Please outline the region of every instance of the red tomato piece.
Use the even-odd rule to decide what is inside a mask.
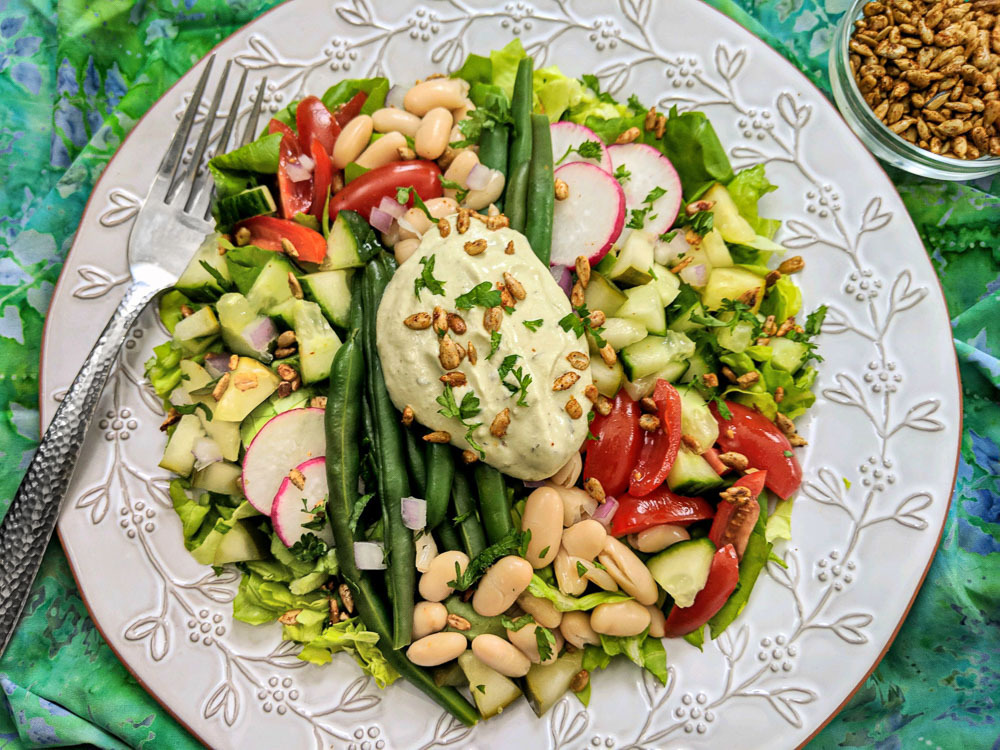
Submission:
[[[642,444],[641,431],[639,427],[639,406],[623,389],[615,397],[611,412],[606,416],[598,414],[591,424],[591,433],[597,437],[597,441],[588,441],[583,473],[585,479],[594,478],[598,479],[607,495],[616,497],[628,488],[629,476],[637,458]]]
[[[801,483],[802,471],[786,436],[764,415],[739,403],[725,401],[733,417],[727,420],[720,416],[716,402],[711,403],[710,408],[720,428],[718,443],[724,452],[734,451],[746,456],[751,467],[767,471],[766,486],[781,498],[786,499],[796,491]]]
[[[326,254],[327,244],[322,234],[292,221],[269,216],[257,216],[238,223],[235,229],[246,228],[250,231],[250,244],[269,251],[282,252],[281,240],[286,239],[292,243],[298,254],[298,260],[315,263],[321,262]]]
[[[290,136],[294,138],[296,137],[295,133],[289,125],[273,117],[269,122],[268,127],[268,134],[272,134],[279,133]]]
[[[716,552],[712,560],[708,577],[705,586],[696,596],[691,606],[682,608],[675,605],[670,611],[665,622],[665,637],[678,637],[693,632],[706,623],[720,610],[735,589],[739,578],[739,561],[733,545],[727,544]]]
[[[742,559],[751,534],[760,514],[760,505],[757,499],[765,486],[767,471],[759,471],[740,477],[732,487],[746,487],[750,492],[749,502],[734,502],[725,498],[720,499],[709,534],[709,538],[718,548],[730,543],[734,546],[738,557]]]
[[[296,165],[301,167],[301,159],[302,153],[297,139],[292,136],[286,135],[281,140],[279,156],[278,183],[283,216],[287,219],[291,219],[298,212],[307,213],[312,203],[313,195],[313,178],[294,182],[288,175],[288,165]]]
[[[612,521],[611,532],[613,536],[618,537],[633,533],[637,533],[647,528],[662,524],[686,525],[696,521],[712,518],[716,511],[704,498],[680,496],[661,486],[645,496],[635,497],[629,493],[618,498],[619,506]]]
[[[318,140],[328,154],[332,153],[335,141],[340,132],[341,128],[337,121],[320,99],[315,96],[308,96],[298,103],[296,110],[296,122],[299,134],[299,143],[303,153],[311,153],[313,140]]]
[[[352,181],[331,199],[329,211],[332,220],[340,210],[355,210],[368,220],[372,209],[378,206],[384,197],[396,198],[397,189],[401,187],[413,187],[424,201],[442,196],[443,192],[440,180],[441,171],[434,162],[421,160],[412,160],[392,163],[372,170],[360,176]]]
[[[342,129],[348,122],[359,114],[367,99],[367,93],[361,91],[356,94],[347,102],[339,106],[336,110],[335,117],[337,122]]]
[[[681,440],[681,399],[675,388],[666,380],[658,379],[653,394],[653,399],[657,406],[661,426],[656,432],[643,432],[643,444],[637,461],[630,476],[629,493],[635,496],[646,495],[659,486],[666,480],[677,456]]]
[[[311,149],[311,155],[315,163],[313,178],[313,194],[311,212],[316,218],[322,221],[324,205],[332,182],[333,167],[330,157],[319,140],[313,139]]]

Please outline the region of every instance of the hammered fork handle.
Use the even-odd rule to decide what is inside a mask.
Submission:
[[[159,289],[133,281],[64,397],[42,439],[23,480],[0,526],[0,655],[4,651],[17,624],[48,543],[57,522],[62,501],[67,491],[86,433],[107,380],[131,326]]]

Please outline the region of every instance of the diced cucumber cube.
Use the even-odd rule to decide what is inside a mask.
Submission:
[[[645,338],[648,332],[643,324],[635,319],[617,318],[606,319],[601,335],[607,343],[610,343],[613,348],[618,351]]]
[[[708,283],[702,294],[703,305],[710,310],[716,310],[720,308],[724,300],[738,301],[749,292],[753,292],[754,304],[750,308],[755,312],[759,308],[765,289],[765,283],[764,279],[753,273],[743,269],[733,267],[715,269],[711,272]]]
[[[244,356],[239,358],[236,369],[231,372],[229,384],[217,402],[213,419],[238,423],[276,390],[280,380],[274,372],[253,358]]]
[[[241,475],[241,467],[237,464],[226,461],[211,463],[203,469],[194,471],[191,479],[192,487],[226,495],[241,495],[239,482]]]
[[[651,284],[646,285],[634,287],[626,291],[626,301],[617,311],[616,317],[633,320],[643,325],[650,334],[663,335],[667,330],[665,311],[659,291]]]
[[[720,267],[728,267],[733,265],[733,261],[730,253],[721,234],[718,229],[714,229],[703,237],[701,247],[713,268]]]
[[[664,336],[650,335],[641,341],[625,348],[620,355],[630,380],[635,380],[661,371],[672,363],[684,364],[686,370],[686,360],[694,353],[695,343],[682,333],[667,331]],[[683,372],[682,368],[676,377],[680,377]]]
[[[693,452],[682,446],[679,451],[667,480],[667,484],[670,490],[682,495],[692,495],[701,494],[717,488],[724,484],[724,480],[715,471],[702,456]]]
[[[217,335],[221,330],[218,320],[211,307],[206,305],[185,318],[183,318],[176,324],[173,336],[175,341],[179,342],[190,341],[200,338]]]
[[[672,273],[668,268],[657,263],[653,263],[654,279],[649,283],[656,288],[660,295],[662,304],[665,307],[669,305],[676,299],[680,292],[680,280],[677,274]]]
[[[625,380],[623,365],[619,359],[610,367],[599,357],[591,357],[591,371],[594,384],[602,395],[611,398],[618,392]]]
[[[288,274],[296,272],[289,261],[282,255],[275,253],[263,267],[247,293],[246,298],[251,307],[257,311],[270,315],[275,308],[293,297],[289,283]]]
[[[304,300],[296,300],[294,311],[294,328],[299,349],[301,375],[303,383],[312,383],[328,378],[336,351],[341,345],[341,341],[324,317],[318,304]]]
[[[706,537],[676,543],[649,560],[646,565],[655,580],[674,600],[675,606],[688,607],[692,605],[697,594],[705,586],[716,550],[714,543]]]
[[[590,311],[601,310],[609,317],[614,316],[617,311],[626,300],[626,296],[614,283],[610,281],[602,274],[596,271],[592,271],[589,283],[585,293],[585,304]]]
[[[301,278],[302,287],[308,297],[319,305],[322,311],[333,324],[343,328],[348,328],[351,305],[350,281],[353,271],[346,269],[309,274]]]
[[[278,209],[269,189],[265,186],[257,186],[243,191],[237,194],[218,200],[219,224],[223,227],[228,227],[240,221],[256,216],[273,214]]]
[[[325,271],[364,266],[364,261],[360,256],[358,242],[343,216],[338,214],[331,228],[327,241],[327,253],[318,270]]]
[[[718,424],[703,397],[692,387],[681,387],[676,388],[681,398],[681,412],[682,434],[690,436],[696,441],[703,452],[714,445],[719,435],[719,429]]]
[[[741,216],[735,203],[725,187],[717,183],[701,197],[705,200],[712,201],[714,204],[711,210],[714,215],[714,227],[718,229],[725,241],[740,244],[747,244],[754,241],[757,235],[749,223]]]
[[[650,233],[640,230],[633,230],[627,237],[614,265],[609,274],[610,279],[624,284],[639,285],[648,283],[652,277],[649,271],[653,265],[654,259],[653,244],[656,237]]]
[[[771,338],[769,345],[773,351],[771,362],[774,367],[793,373],[800,368],[808,352],[808,348],[805,344],[784,338]]]
[[[220,235],[214,233],[206,237],[173,287],[182,292],[192,300],[203,301],[214,299],[224,291],[214,276],[205,269],[203,262],[213,269],[227,282],[231,281],[231,276],[223,255],[219,255],[218,244]]]
[[[160,467],[182,476],[190,475],[194,465],[194,459],[193,450],[195,442],[199,439],[205,437],[205,433],[198,418],[192,414],[181,416],[174,430],[164,451],[164,455],[159,463]]]

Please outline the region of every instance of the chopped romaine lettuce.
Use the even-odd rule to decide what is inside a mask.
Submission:
[[[209,170],[214,179],[218,196],[222,198],[235,194],[255,185],[257,181],[256,175],[273,175],[277,173],[279,164],[279,151],[282,134],[276,133],[262,136],[253,142],[227,153],[215,156],[208,163]]]
[[[500,50],[494,50],[489,53],[492,67],[492,83],[504,90],[508,99],[512,98],[513,90],[517,67],[521,59],[527,55],[519,38],[515,38]]]
[[[671,109],[663,139],[663,150],[677,171],[682,183],[685,200],[692,200],[715,182],[727,183],[733,179],[733,171],[726,152],[706,115],[701,112],[693,111],[678,113],[676,106]]]
[[[153,348],[153,357],[145,362],[145,375],[159,397],[166,399],[181,380],[181,373],[179,365],[183,353],[169,340]]]
[[[191,306],[191,300],[181,292],[174,289],[167,292],[160,297],[159,302],[159,313],[161,320],[170,334],[173,334],[175,326],[184,316],[181,310],[182,306]]]
[[[758,498],[761,509],[757,521],[751,534],[739,566],[739,577],[737,587],[721,609],[708,622],[712,639],[717,638],[736,618],[743,610],[759,575],[770,557],[772,545],[765,537],[767,514],[766,500],[763,496]]]
[[[665,650],[660,639],[648,637],[648,629],[638,636],[618,637],[600,635],[602,649],[610,656],[624,655],[637,665],[646,669],[665,685],[667,680],[667,667]]]
[[[289,639],[294,640],[311,640],[319,635],[322,623],[329,615],[328,597],[318,591],[303,595],[294,595],[284,583],[266,580],[252,571],[248,571],[242,576],[237,594],[233,601],[233,613],[235,619],[254,625],[264,624],[276,620],[290,610],[299,610],[312,613],[304,618],[302,622],[315,629],[315,633],[303,633],[299,630],[285,631],[289,635],[308,635],[308,638]],[[316,616],[321,616],[317,623],[312,623]]]
[[[779,325],[788,318],[796,315],[801,311],[802,300],[801,291],[790,278],[782,277],[768,289],[760,308],[761,315],[775,315],[775,322]]]
[[[365,92],[367,97],[361,110],[361,114],[369,114],[383,107],[389,88],[388,79],[381,77],[364,79],[347,79],[339,82],[327,90],[321,98],[324,105],[332,112],[339,106],[348,102],[359,92]]]
[[[395,669],[389,664],[377,646],[379,635],[366,629],[356,617],[332,625],[324,629],[322,633],[305,644],[298,656],[299,659],[320,665],[328,663],[332,660],[332,654],[343,651],[349,653],[357,662],[364,672],[371,675],[379,687],[383,688],[395,681],[399,676]]]
[[[794,500],[794,496],[784,500],[779,500],[776,504],[774,511],[767,519],[765,527],[765,538],[768,543],[773,543],[777,539],[791,540],[791,519]]]
[[[768,239],[772,239],[780,226],[780,221],[772,219],[760,218],[758,210],[758,202],[762,196],[778,188],[766,178],[764,165],[760,164],[753,167],[740,171],[727,186],[728,190],[742,217],[747,220],[758,234]]]
[[[451,78],[460,78],[468,82],[470,85],[478,83],[488,84],[492,82],[492,62],[490,58],[471,53],[467,58],[460,69],[451,74]]]
[[[598,592],[579,597],[574,597],[564,594],[557,588],[548,584],[536,574],[532,578],[527,591],[534,596],[547,599],[561,612],[590,610],[602,603],[610,603],[628,600],[633,597],[617,592]]]

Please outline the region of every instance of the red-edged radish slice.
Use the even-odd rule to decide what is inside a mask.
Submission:
[[[283,480],[274,498],[270,513],[273,526],[278,537],[286,547],[291,547],[306,533],[312,533],[332,547],[334,543],[331,525],[327,523],[319,530],[305,528],[302,524],[315,521],[316,515],[305,510],[324,506],[328,496],[328,490],[324,456],[308,460],[294,468]],[[302,487],[297,486],[296,481],[301,478],[292,474],[297,471],[301,475]]]
[[[560,160],[556,166],[577,162],[589,163],[599,167],[610,174],[613,170],[612,161],[605,146],[598,135],[593,131],[585,126],[567,121],[560,121],[550,125],[553,159]],[[586,158],[575,152],[567,154],[568,149],[577,149],[585,141],[594,141],[600,146],[600,158]]]
[[[610,173],[592,164],[581,162],[575,162],[559,167],[554,175],[565,182],[569,189],[569,197],[555,202],[550,263],[554,265],[572,266],[579,255],[587,256],[591,264],[595,264],[606,254],[620,234],[625,220],[625,196],[621,186]]]
[[[299,408],[283,412],[270,419],[253,438],[244,458],[242,475],[243,491],[248,501],[263,514],[270,514],[273,501],[279,488],[291,469],[311,459],[325,456],[324,410],[319,408]]]
[[[682,189],[679,177],[671,162],[653,146],[639,143],[608,146],[608,151],[615,169],[623,165],[630,175],[623,185],[627,211],[647,209],[646,199],[654,189],[659,188],[667,192],[652,202],[652,208],[646,216],[644,229],[657,235],[668,231],[676,219],[682,201]]]

